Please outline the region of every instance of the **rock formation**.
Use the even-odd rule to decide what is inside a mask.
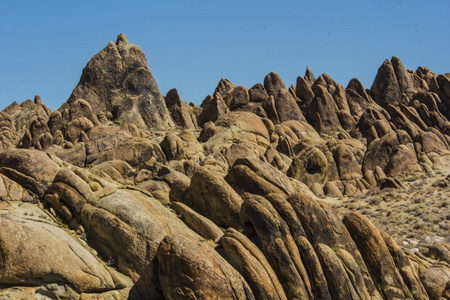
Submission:
[[[328,205],[325,200],[354,199],[405,188],[404,178],[445,172],[450,165],[450,82],[448,74],[437,76],[424,67],[407,71],[398,57],[386,60],[380,68],[371,89],[367,90],[358,79],[352,79],[345,89],[325,73],[316,79],[309,68],[289,89],[274,71],[249,89],[224,79],[199,107],[185,104],[175,88],[164,97],[160,92],[140,48],[129,43],[125,35],[120,34],[115,44],[111,42],[89,61],[70,97],[58,110],[52,112],[37,95],[34,100],[11,104],[0,113],[0,298],[23,299],[164,299],[450,299],[450,235],[429,246],[427,252],[412,251],[396,244],[392,237],[375,226],[370,218],[354,211],[343,214]],[[448,216],[438,215],[432,222],[450,228]],[[448,179],[437,184],[448,186]]]

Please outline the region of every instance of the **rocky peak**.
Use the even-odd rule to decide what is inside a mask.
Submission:
[[[406,69],[403,64],[399,57],[395,56],[394,55],[391,59],[391,60],[396,76],[399,86],[401,92],[404,93],[411,99],[415,91],[414,84],[410,74]]]
[[[171,116],[175,124],[183,128],[195,129],[197,122],[194,114],[193,116],[192,108],[185,103],[181,98],[178,93],[177,89],[170,89],[165,98],[165,101],[168,108]]]
[[[308,66],[305,72],[304,79],[310,84],[308,85],[312,85],[315,81],[316,80],[313,73],[309,67]]]
[[[119,48],[129,44],[127,37],[124,35],[126,34],[120,33],[117,38],[115,43]]]
[[[390,60],[386,59],[380,67],[377,73],[376,77],[370,90],[371,95],[376,102],[383,107],[385,107],[389,104],[407,104],[416,90],[415,91],[413,80],[401,61],[398,57],[394,56]]]
[[[264,79],[264,86],[268,94],[273,96],[276,97],[281,89],[286,89],[286,87],[284,83],[276,72],[270,72]]]
[[[74,89],[69,99],[59,110],[63,111],[68,108],[78,99],[82,99],[91,105],[94,115],[110,112],[112,116],[110,120],[119,125],[134,123],[138,128],[146,129],[157,128],[161,129],[173,127],[174,123],[171,119],[163,97],[150,71],[144,54],[138,46],[129,43],[125,35],[120,33],[115,44],[111,42],[102,50],[92,57],[84,69],[78,84]]]
[[[352,79],[346,89],[325,73],[316,79],[309,69],[288,89],[274,71],[249,89],[222,78],[212,96],[207,96],[200,106],[186,105],[175,88],[162,97],[142,52],[121,33],[115,43],[111,42],[88,63],[70,99],[57,111],[51,112],[40,98],[10,105],[0,115],[0,298],[17,299],[51,298],[58,299],[183,299],[187,298],[284,299],[450,299],[450,251],[448,231],[450,168],[450,123],[447,118],[450,105],[450,75],[435,75],[425,68],[408,72],[396,56],[382,64],[370,93],[358,79]],[[421,246],[413,251],[402,246],[413,244],[411,236],[420,239]]]
[[[230,80],[223,78],[221,78],[214,92],[215,93],[219,93],[224,97],[236,87]]]

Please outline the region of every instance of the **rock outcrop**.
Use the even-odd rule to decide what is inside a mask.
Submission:
[[[249,89],[222,78],[212,94],[199,106],[187,105],[175,89],[162,96],[139,47],[130,44],[121,33],[115,43],[110,43],[90,60],[69,99],[53,113],[38,96],[21,104],[13,103],[0,113],[0,298],[23,299],[213,299],[450,299],[450,237],[439,237],[426,251],[406,249],[374,224],[378,221],[353,211],[353,206],[347,204],[348,212],[337,211],[326,203],[338,203],[346,199],[367,201],[366,205],[382,209],[385,202],[397,200],[395,189],[407,190],[404,182],[447,171],[450,164],[450,82],[448,74],[438,76],[422,66],[415,71],[406,70],[398,56],[382,63],[370,91],[357,79],[352,79],[345,88],[325,73],[316,79],[309,68],[289,88],[274,71]],[[449,217],[434,210],[429,225],[450,229]],[[446,178],[435,185],[446,188],[450,179]],[[388,221],[390,212],[382,216],[385,225]],[[444,199],[439,207],[444,211],[447,206]]]
[[[69,115],[67,122],[76,120],[78,116],[84,116],[94,123],[98,123],[99,112],[106,113],[106,119],[119,125],[134,124],[140,128],[146,129],[155,128],[166,129],[174,126],[164,99],[150,71],[144,54],[138,46],[129,43],[125,35],[120,33],[115,44],[111,42],[101,51],[92,58],[84,69],[78,84],[74,89],[66,104],[59,109],[64,115],[68,109]],[[75,104],[80,99],[84,100],[86,104]]]

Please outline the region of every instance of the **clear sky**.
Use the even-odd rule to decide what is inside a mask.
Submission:
[[[103,48],[121,32],[125,33],[129,41],[140,46],[146,55],[151,70],[163,95],[172,88],[177,88],[184,101],[199,104],[207,95],[212,93],[222,77],[249,88],[258,82],[263,82],[264,76],[272,71],[277,72],[288,86],[296,81],[296,76],[303,75],[308,65],[316,77],[325,72],[345,87],[352,77],[358,77],[366,87],[370,88],[378,68],[387,57],[399,56],[407,69],[415,69],[419,66],[427,66],[434,72],[440,74],[450,72],[450,0],[426,1],[407,0],[389,1],[360,0],[356,1],[290,1],[240,0],[218,1],[208,0],[109,1],[15,0],[0,0],[0,110],[14,101],[22,102],[39,94],[47,105],[54,110],[67,100],[80,77],[82,70],[91,57]]]

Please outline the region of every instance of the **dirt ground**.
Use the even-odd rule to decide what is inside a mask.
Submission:
[[[438,241],[450,242],[450,169],[436,171],[431,174],[424,174],[406,177],[401,180],[405,189],[387,189],[381,190],[377,188],[362,195],[347,197],[328,197],[320,199],[335,208],[341,216],[350,211],[357,211],[366,216],[380,229],[390,234],[398,244],[415,251],[426,252],[428,246]]]

